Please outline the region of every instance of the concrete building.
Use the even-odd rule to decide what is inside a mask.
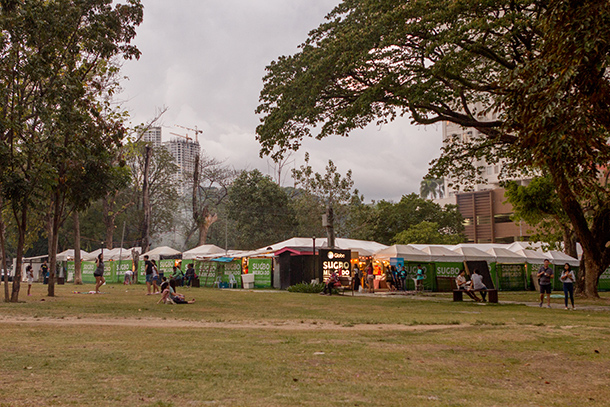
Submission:
[[[506,199],[504,195],[505,191],[500,185],[501,181],[511,179],[522,185],[528,185],[531,178],[502,178],[502,171],[503,163],[489,164],[484,160],[474,160],[473,165],[482,170],[480,182],[473,186],[470,191],[464,192],[452,178],[444,178],[445,197],[434,201],[442,205],[449,204],[455,204],[465,220],[465,231],[470,243],[509,243],[514,241],[526,239],[530,227],[523,223],[515,223],[510,218],[513,213],[512,207],[509,203],[505,203]],[[467,142],[484,136],[473,128],[465,128],[453,123],[443,122],[443,146],[453,142]],[[495,116],[491,115],[489,120],[495,120]]]
[[[151,143],[153,147],[158,147],[162,145],[162,128],[160,127],[151,127],[150,129],[145,132],[144,133],[142,139],[143,141]]]
[[[180,190],[182,195],[190,193],[192,185],[189,181],[192,177],[195,167],[195,158],[201,149],[200,145],[196,140],[195,142],[185,139],[184,140],[176,138],[162,144],[173,155],[175,164],[178,166],[177,181],[182,187]]]

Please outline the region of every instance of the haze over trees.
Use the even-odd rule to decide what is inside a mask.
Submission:
[[[610,84],[607,72],[610,49],[610,3],[594,1],[481,1],[365,0],[341,2],[327,17],[327,22],[312,31],[296,55],[280,57],[268,66],[257,112],[261,115],[261,123],[257,129],[262,154],[281,156],[284,150],[298,148],[305,137],[348,136],[350,131],[371,123],[384,124],[400,115],[410,115],[415,123],[426,124],[448,121],[480,130],[482,138],[448,145],[431,169],[431,176],[449,176],[463,183],[473,182],[477,175],[473,160],[484,158],[490,165],[503,159],[507,173],[514,171],[537,171],[550,177],[563,207],[583,248],[587,296],[596,296],[597,279],[610,264],[610,194],[605,173],[610,159],[609,130]]]

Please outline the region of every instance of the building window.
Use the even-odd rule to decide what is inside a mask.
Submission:
[[[512,222],[511,217],[512,214],[510,213],[506,213],[504,214],[495,214],[494,217],[494,223],[508,223]]]

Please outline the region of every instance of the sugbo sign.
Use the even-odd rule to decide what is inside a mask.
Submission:
[[[262,288],[271,287],[271,282],[272,260],[265,258],[251,258],[248,262],[248,269],[250,273],[254,274],[254,282],[256,288]]]
[[[320,249],[319,254],[324,281],[326,280],[334,270],[342,276],[351,276],[351,266],[350,262],[351,258],[351,250],[321,249]]]
[[[437,277],[457,277],[459,273],[463,270],[463,263],[439,263],[436,268],[436,273]]]

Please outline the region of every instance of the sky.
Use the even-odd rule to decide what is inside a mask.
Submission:
[[[259,158],[260,146],[255,138],[255,130],[260,118],[255,113],[266,67],[279,56],[295,54],[309,32],[324,22],[324,18],[340,1],[334,0],[144,0],[144,21],[138,28],[135,43],[143,54],[139,60],[125,62],[122,72],[128,79],[124,81],[121,97],[134,125],[149,122],[160,108],[167,107],[167,111],[160,119],[164,141],[174,137],[169,132],[186,135],[187,131],[173,126],[178,125],[204,130],[198,139],[206,154],[221,160],[236,169],[256,169],[275,177],[274,167],[270,158]],[[290,157],[287,169],[302,166],[305,152],[310,153],[310,163],[315,171],[323,173],[331,158],[342,175],[351,169],[355,186],[367,201],[384,199],[398,201],[402,195],[419,191],[419,184],[429,168],[429,162],[440,155],[441,139],[441,126],[417,126],[410,124],[410,118],[404,117],[382,127],[373,125],[344,137],[332,137],[321,140],[309,139],[304,141],[300,150]],[[285,172],[281,183],[284,187],[293,185],[289,174]]]

